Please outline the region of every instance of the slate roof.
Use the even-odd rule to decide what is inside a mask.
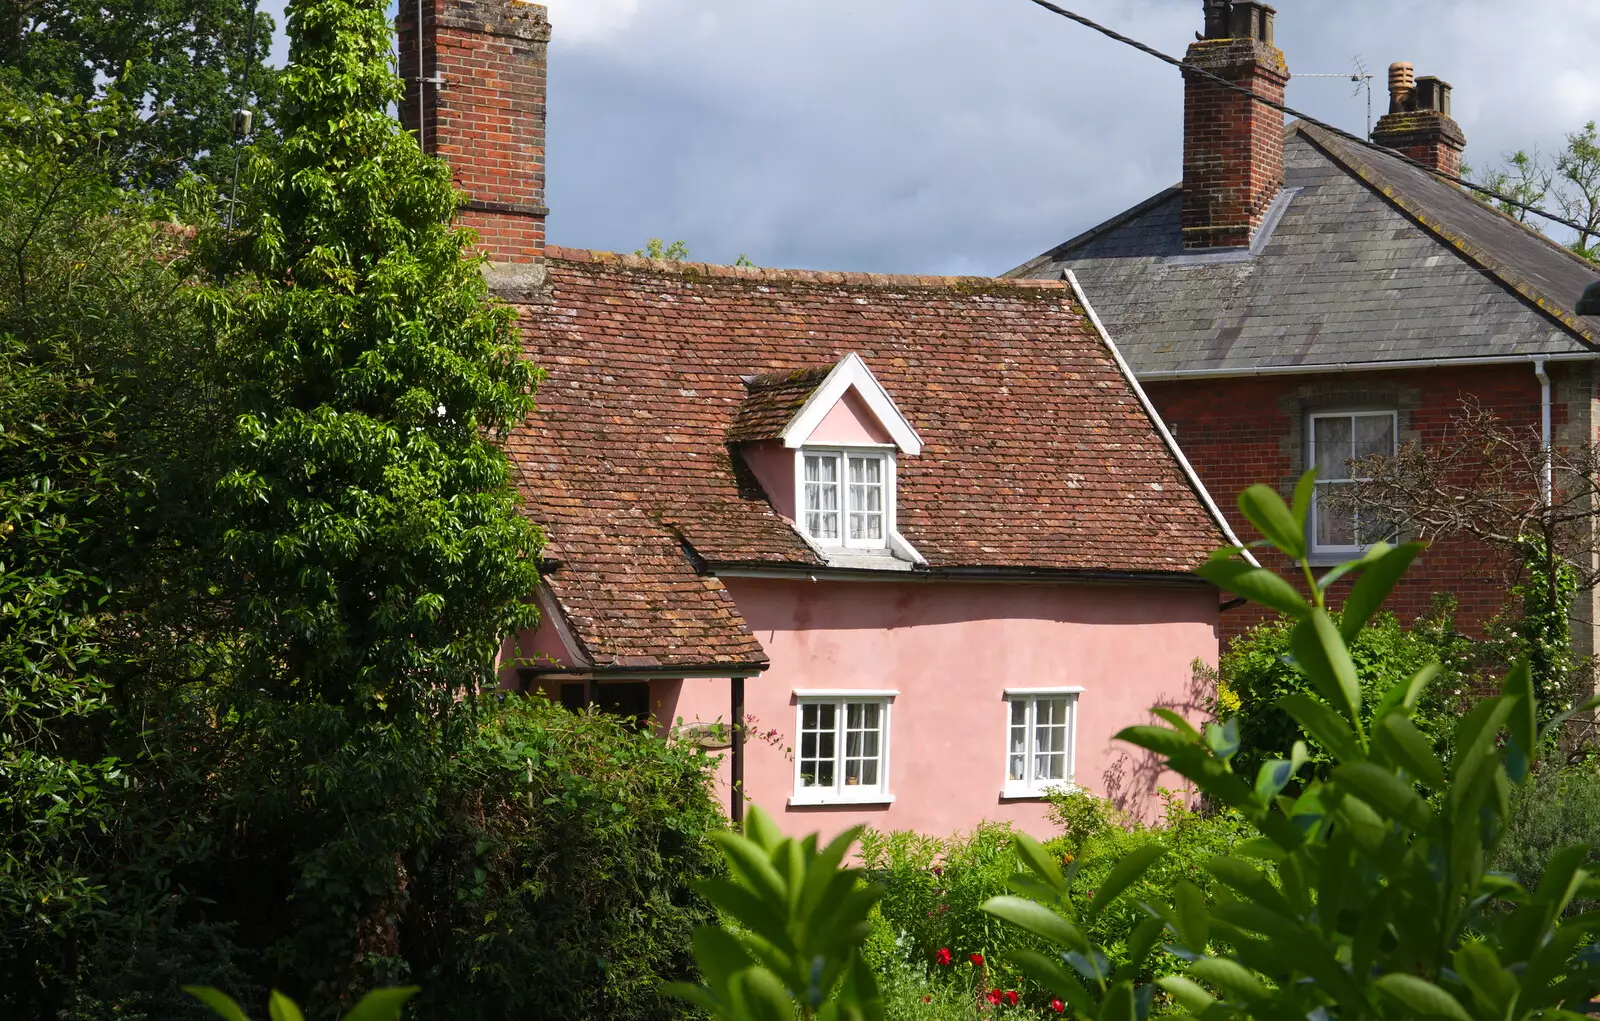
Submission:
[[[1574,309],[1585,286],[1600,277],[1599,269],[1460,190],[1387,154],[1356,146],[1313,126],[1296,122],[1285,131],[1285,204],[1276,227],[1259,237],[1253,253],[1184,254],[1179,233],[1181,189],[1169,189],[1006,275],[1053,279],[1072,268],[1136,374],[1141,377],[1193,370],[1240,371],[1270,366],[1330,366],[1439,358],[1585,353],[1600,349],[1600,317],[1579,318]]]
[[[547,372],[534,417],[510,437],[509,450],[528,513],[548,531],[546,579],[574,637],[597,668],[760,666],[766,658],[713,569],[732,565],[820,567],[824,562],[790,524],[777,515],[726,440],[733,423],[789,407],[810,376],[756,381],[755,390],[773,398],[753,411],[747,377],[830,367],[852,351],[862,357],[926,441],[921,455],[899,460],[899,529],[937,571],[982,569],[1176,581],[1225,540],[1068,287],[1059,282],[840,274],[676,264],[551,247],[546,251],[551,302],[522,307],[526,353]]]

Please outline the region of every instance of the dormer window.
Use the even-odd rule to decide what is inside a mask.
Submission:
[[[897,527],[897,459],[920,455],[923,441],[858,354],[849,354],[833,365],[744,378],[749,394],[728,431],[728,440],[764,490],[774,510],[791,524],[830,566],[884,570],[907,570],[927,563]]]
[[[815,449],[805,447],[801,454],[800,492],[802,496],[801,525],[807,536],[820,545],[875,549],[885,548],[891,525],[893,459],[887,452]]]

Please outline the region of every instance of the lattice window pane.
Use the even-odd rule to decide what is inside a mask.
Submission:
[[[1017,788],[1038,792],[1051,784],[1071,779],[1072,729],[1076,698],[1070,694],[1028,698],[1016,697],[1010,700],[1007,758],[1008,781]]]
[[[825,455],[806,455],[804,459],[804,504],[806,531],[814,538],[836,541],[840,537],[839,490],[839,457]]]
[[[849,538],[856,541],[881,541],[884,537],[884,458],[876,457],[849,457]]]
[[[1010,702],[1011,714],[1008,745],[1008,779],[1015,782],[1026,782],[1028,712],[1029,705],[1026,701],[1018,699]]]

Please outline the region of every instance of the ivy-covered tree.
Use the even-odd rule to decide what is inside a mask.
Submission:
[[[224,181],[233,169],[233,109],[246,104],[258,108],[258,127],[267,125],[276,97],[276,72],[265,64],[274,27],[270,16],[241,0],[0,0],[0,81],[60,98],[93,97],[112,89],[128,99],[142,115],[117,141],[138,157],[124,169],[147,184],[169,185],[190,169]]]
[[[434,784],[451,749],[468,733],[476,693],[492,684],[502,638],[531,623],[539,533],[518,511],[507,458],[496,441],[529,414],[539,371],[521,358],[513,309],[490,301],[479,259],[464,256],[471,236],[450,227],[457,201],[447,164],[423,153],[387,111],[400,97],[383,0],[294,0],[288,10],[292,62],[283,75],[282,150],[249,164],[237,234],[214,224],[203,231],[196,252],[216,280],[203,298],[217,339],[219,388],[229,395],[231,428],[218,437],[209,571],[235,659],[227,701],[246,774],[234,778],[238,810],[285,847],[294,863],[295,935],[278,953],[297,976],[320,976],[318,994],[336,992],[361,971],[385,979],[399,970],[398,924],[410,873],[436,822]]]

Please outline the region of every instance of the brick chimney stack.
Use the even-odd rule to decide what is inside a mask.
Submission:
[[[1451,116],[1451,85],[1435,77],[1416,78],[1413,66],[1408,63],[1392,64],[1389,72],[1390,112],[1380,119],[1371,138],[1376,144],[1396,150],[1418,163],[1456,176],[1460,174],[1466,138],[1458,123]]]
[[[1185,68],[1185,123],[1182,228],[1185,249],[1199,250],[1248,246],[1283,186],[1284,114]],[[1274,45],[1274,8],[1251,0],[1205,0],[1204,36],[1189,47],[1185,61],[1265,98],[1282,103],[1290,76],[1283,53]]]
[[[474,228],[480,234],[479,248],[496,264],[535,263],[542,258],[545,239],[545,166],[547,49],[550,27],[545,7],[520,0],[398,0],[399,71],[407,86],[400,111],[403,126],[418,133],[425,150],[449,160],[457,187],[469,197],[457,217],[458,224]]]

